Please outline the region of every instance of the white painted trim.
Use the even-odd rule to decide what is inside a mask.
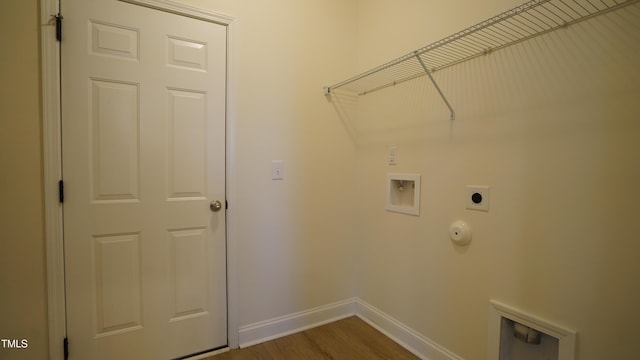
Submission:
[[[65,290],[64,279],[64,256],[62,208],[58,201],[58,182],[62,177],[61,155],[60,70],[60,48],[55,36],[55,24],[51,17],[59,12],[59,0],[40,0],[42,93],[43,148],[45,233],[47,270],[49,360],[63,360],[63,340],[66,336]],[[235,32],[235,18],[166,0],[144,0],[139,2],[175,13],[221,24],[227,26],[227,157],[227,199],[231,202],[235,197],[235,133],[237,114],[237,79],[235,57],[235,43],[233,39]],[[229,348],[238,348],[238,321],[236,273],[237,254],[233,233],[233,216],[231,210],[227,214],[227,298],[228,324],[227,328]]]
[[[292,334],[352,316],[355,314],[355,306],[357,299],[350,299],[283,316],[241,327],[239,333],[240,343],[240,347],[243,348]]]
[[[501,322],[503,317],[519,323],[551,336],[559,340],[559,349],[558,360],[575,360],[576,331],[558,326],[543,319],[523,312],[510,306],[501,303],[494,300],[490,300],[488,337],[487,356],[487,360],[499,360],[500,344]]]
[[[202,20],[218,23],[224,25],[228,25],[234,21],[234,17],[229,16],[222,14],[184,4],[170,0],[118,0],[120,1],[147,7],[161,10],[162,11],[169,12]]]
[[[427,360],[463,360],[463,359],[380,310],[358,298],[349,299],[304,311],[240,327],[240,347],[243,348],[292,334],[329,323],[352,316],[357,316],[400,345],[420,358]]]
[[[358,298],[356,309],[356,315],[363,320],[420,358],[427,360],[462,360],[462,358],[443,347],[380,310]]]
[[[62,226],[62,206],[59,202],[58,189],[58,182],[61,178],[60,107],[60,74],[59,70],[60,48],[56,38],[55,22],[53,16],[59,12],[59,0],[40,0],[41,62],[43,142],[43,165],[45,232],[47,281],[49,360],[63,360],[63,340],[66,336],[65,292],[64,283],[64,254]]]
[[[237,99],[237,55],[235,38],[237,22],[235,18],[227,16],[227,104],[226,109],[227,113],[226,134],[226,195],[229,206],[227,210],[227,283],[228,345],[231,350],[239,347],[239,299],[237,267],[238,257],[237,243],[235,235],[236,221],[233,210],[236,203],[236,186],[237,182],[236,158]]]

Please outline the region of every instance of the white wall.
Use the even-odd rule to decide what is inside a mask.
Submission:
[[[344,129],[344,125],[321,93],[328,81],[346,76],[355,70],[356,2],[340,0],[320,1],[281,0],[269,1],[181,0],[187,4],[227,14],[236,17],[237,30],[234,36],[237,77],[237,118],[234,192],[237,196],[230,205],[236,220],[232,240],[236,242],[238,265],[239,326],[246,325],[353,297],[353,269],[351,205],[355,190],[352,179],[355,149]],[[271,181],[271,160],[285,160],[285,181]]]
[[[450,123],[448,111],[426,78],[358,98],[358,116],[348,117],[358,146],[356,183],[362,184],[357,202],[358,246],[361,253],[356,282],[358,296],[465,359],[483,359],[486,353],[488,301],[493,298],[578,331],[577,359],[585,360],[637,358],[635,335],[640,324],[640,288],[638,284],[640,243],[635,228],[640,212],[640,70],[640,7],[635,5],[623,11],[609,14],[434,74],[456,111],[457,119]],[[402,1],[402,5],[378,0],[360,0],[359,5],[359,66],[361,71],[411,51],[521,3],[520,1],[450,2]],[[422,207],[420,218],[384,211],[386,172],[422,173]],[[464,210],[465,186],[469,184],[491,186],[490,213]],[[467,220],[473,231],[473,240],[467,248],[455,247],[448,239],[448,224],[457,219]],[[388,146],[398,147],[398,166],[386,165]]]

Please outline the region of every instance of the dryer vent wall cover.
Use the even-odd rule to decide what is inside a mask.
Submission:
[[[575,348],[576,332],[552,323],[546,320],[504,304],[491,299],[490,304],[488,348],[487,360],[509,360],[513,359],[524,360],[544,359],[553,360],[575,360]]]

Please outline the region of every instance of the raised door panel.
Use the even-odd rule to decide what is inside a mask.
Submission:
[[[142,306],[140,256],[140,234],[126,234],[118,235],[94,236],[95,263],[96,321],[97,327],[96,332],[98,336],[105,336],[128,331],[136,330],[142,328]]]
[[[91,53],[95,55],[103,55],[116,57],[129,60],[138,60],[139,49],[139,30],[121,25],[110,24],[92,20],[90,23],[90,44]]]
[[[172,294],[172,312],[171,321],[178,321],[196,316],[206,315],[208,308],[208,301],[207,297],[209,286],[208,281],[208,263],[209,259],[206,241],[206,228],[178,230],[170,231],[171,251],[171,276],[173,289]]]
[[[206,95],[202,92],[173,89],[168,89],[169,117],[170,124],[169,129],[169,198],[174,199],[194,197],[204,198],[206,191],[206,145],[205,141],[206,127]]]
[[[138,94],[139,90],[137,84],[94,79],[90,79],[91,105],[89,111],[91,115],[92,138],[93,195],[95,200],[129,200],[138,199],[139,187],[139,115]]]
[[[207,71],[207,55],[209,48],[206,43],[193,40],[185,39],[169,36],[168,38],[168,64],[177,67],[192,70]]]

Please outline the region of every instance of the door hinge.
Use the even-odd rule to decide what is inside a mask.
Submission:
[[[64,185],[63,180],[59,180],[58,186],[59,194],[59,201],[60,203],[64,203]]]
[[[68,340],[69,339],[65,337],[63,341],[63,346],[64,360],[68,360],[69,356]]]
[[[59,13],[56,15],[54,15],[55,20],[56,32],[56,40],[60,42],[62,41],[62,22],[63,16]]]

